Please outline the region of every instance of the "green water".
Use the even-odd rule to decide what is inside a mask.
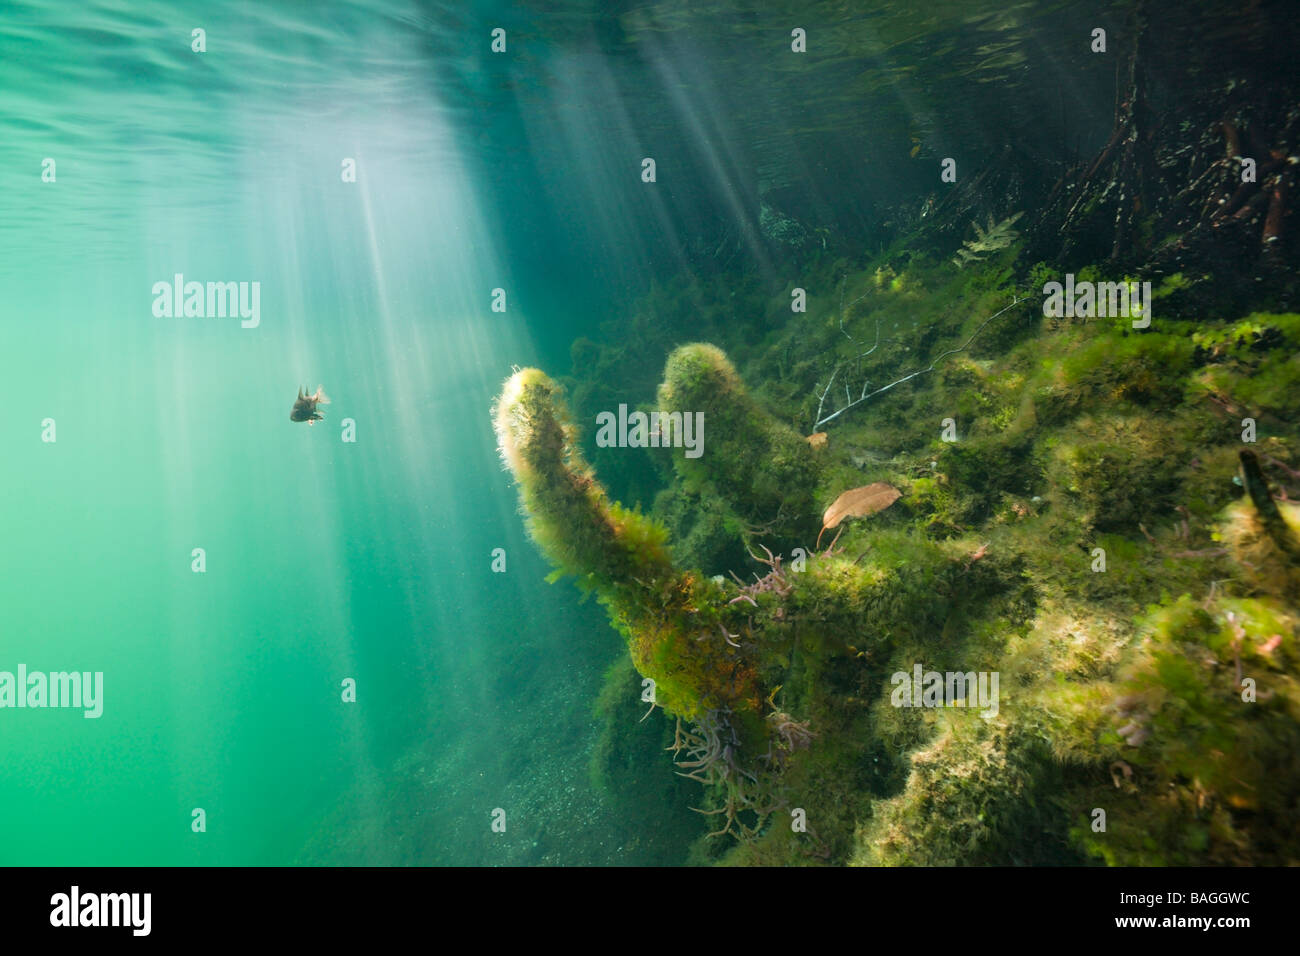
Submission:
[[[428,3],[0,3],[0,670],[103,672],[103,716],[67,709],[0,709],[0,864],[680,863],[698,829],[682,787],[635,804],[598,789],[587,771],[599,729],[591,707],[622,644],[601,610],[566,583],[549,585],[496,452],[487,409],[513,365],[568,369],[570,343],[615,318],[649,287],[733,247],[769,280],[790,271],[743,232],[762,195],[785,193],[790,209],[849,232],[863,231],[870,204],[921,182],[908,151],[933,159],[962,137],[999,145],[1033,127],[1030,153],[1058,140],[1096,149],[1107,130],[1111,68],[1081,73],[1084,51],[1045,58],[1046,39],[1090,24],[1094,5],[965,3],[849,5],[807,2],[789,13],[699,4],[432,4]],[[154,283],[258,282],[260,324],[246,329],[236,317],[156,317]],[[756,57],[755,42],[785,50],[792,18],[820,32],[816,64]],[[333,401],[314,427],[288,422],[297,388],[323,384]],[[637,175],[644,155],[660,159],[659,190],[650,193]],[[1001,97],[997,122],[980,128],[980,95]],[[1040,90],[1056,75],[1073,77],[1068,99]],[[489,31],[508,29],[508,53],[494,59]],[[490,829],[495,808],[507,811],[506,833]],[[206,30],[206,52],[192,51],[192,29]]]
[[[510,283],[442,106],[420,88],[419,31],[385,19],[381,8],[342,8],[320,21],[295,4],[284,17],[244,5],[128,4],[69,10],[7,5],[0,13],[4,251],[3,364],[0,670],[103,671],[103,716],[91,720],[72,710],[0,710],[0,864],[279,864],[311,854],[317,862],[487,862],[526,859],[539,821],[522,818],[494,843],[475,841],[496,806],[519,806],[519,779],[589,790],[582,747],[600,672],[619,644],[599,614],[543,580],[546,570],[526,542],[486,419],[491,397],[514,363],[537,362],[546,306],[490,311],[490,290]],[[154,318],[152,284],[179,271],[192,280],[260,281],[260,326],[246,329],[234,318]],[[366,846],[321,830],[342,801],[364,819],[380,812],[404,817],[407,845]],[[441,764],[442,779],[411,805],[391,806],[401,760]],[[332,394],[325,422],[309,428],[287,420],[297,387],[320,383]],[[209,54],[189,51],[190,24],[209,30]],[[358,159],[359,182],[341,182],[341,158]],[[56,182],[40,181],[43,157],[56,158]],[[531,764],[543,747],[559,748],[542,772]],[[507,573],[490,570],[496,547],[507,551]],[[344,679],[356,680],[356,703],[343,702]],[[192,829],[194,808],[206,811],[206,833]],[[343,442],[343,419],[354,420],[356,442]],[[192,571],[193,549],[203,548],[206,570]],[[54,419],[54,442],[42,441],[45,419]]]

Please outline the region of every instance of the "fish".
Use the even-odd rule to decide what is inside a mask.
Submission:
[[[324,417],[317,409],[317,404],[329,404],[330,400],[324,391],[322,385],[319,385],[314,394],[307,395],[302,387],[299,388],[298,395],[290,414],[290,422],[306,422],[310,425]]]

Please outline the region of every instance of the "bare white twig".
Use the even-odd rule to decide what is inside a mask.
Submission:
[[[830,414],[822,416],[824,401],[837,374],[842,366],[836,366],[829,382],[819,401],[814,430],[832,421],[851,409],[876,396],[925,373],[935,370],[937,363],[948,356],[965,350],[990,322],[1018,304],[1022,297],[1016,296],[1012,303],[985,319],[966,341],[961,346],[941,353],[927,367],[917,370],[873,391],[867,392],[870,382],[864,383],[863,390],[859,398],[852,400],[846,383],[846,404]],[[854,361],[864,358],[879,346],[879,318],[877,320],[876,342],[871,349],[859,356]]]

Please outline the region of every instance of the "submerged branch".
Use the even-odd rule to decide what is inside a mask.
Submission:
[[[822,412],[825,399],[839,369],[838,365],[833,372],[831,378],[821,396],[814,428],[819,428],[823,425],[837,418],[845,412],[876,396],[925,373],[934,371],[938,363],[945,357],[965,350],[992,320],[1005,313],[1021,301],[1021,297],[1016,296],[1012,303],[985,319],[966,341],[959,347],[943,352],[931,361],[930,365],[902,377],[876,390],[868,392],[866,383],[859,398],[847,401],[845,405],[832,413],[823,417]],[[879,338],[879,322],[877,322],[877,343],[859,359],[875,350]],[[846,386],[846,399],[850,397]]]

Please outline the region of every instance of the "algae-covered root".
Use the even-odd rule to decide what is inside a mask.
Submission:
[[[581,587],[597,592],[615,627],[625,636],[637,671],[655,681],[657,702],[668,712],[693,720],[723,707],[739,714],[755,714],[761,701],[754,665],[729,644],[724,609],[734,619],[740,612],[727,608],[717,586],[697,573],[677,569],[668,554],[665,529],[647,517],[611,502],[580,453],[573,426],[569,423],[558,387],[538,369],[523,369],[508,379],[492,413],[502,458],[516,479],[530,534],[559,574],[575,575]]]
[[[679,347],[668,358],[658,396],[660,407],[669,412],[702,413],[705,429],[703,453],[699,458],[674,457],[674,466],[686,480],[710,482],[737,513],[765,524],[779,518],[788,521],[810,520],[814,512],[813,497],[820,468],[805,438],[761,408],[748,391],[726,355],[714,345],[695,343]]]

